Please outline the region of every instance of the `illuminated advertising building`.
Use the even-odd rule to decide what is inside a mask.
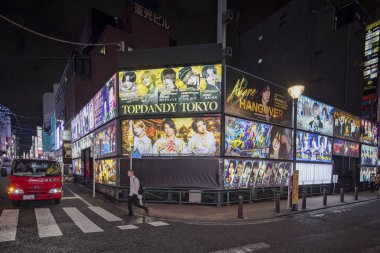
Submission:
[[[333,170],[335,171],[335,160],[350,158],[356,159],[359,165],[366,165],[371,152],[362,146],[361,161],[359,157],[360,142],[374,145],[376,137],[374,125],[348,113],[303,95],[296,104],[298,116],[296,142],[293,144],[292,101],[285,88],[229,66],[222,66],[221,61],[203,61],[184,64],[178,61],[178,55],[169,56],[165,54],[165,59],[172,59],[173,64],[155,56],[162,64],[144,64],[136,59],[131,59],[130,64],[117,70],[72,121],[73,163],[74,174],[88,181],[95,180],[97,190],[116,199],[128,199],[129,178],[126,171],[133,169],[146,187],[150,189],[184,189],[193,190],[198,189],[228,191],[287,187],[289,178],[293,170],[293,158],[296,159],[299,172],[300,185],[331,184]],[[296,157],[292,157],[295,146]]]

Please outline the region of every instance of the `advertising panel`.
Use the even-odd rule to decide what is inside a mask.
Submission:
[[[290,127],[292,126],[292,100],[285,89],[281,87],[228,66],[226,68],[226,112],[233,115],[240,116],[263,121],[270,123],[278,124]]]
[[[94,129],[94,117],[93,104],[93,100],[92,100],[87,104],[86,104],[84,108],[80,111],[72,121],[71,124],[72,140],[75,140],[85,135]]]
[[[220,117],[201,117],[197,118],[174,118],[154,119],[122,120],[122,151],[123,155],[128,155],[131,150],[136,151],[137,149],[142,156],[215,156],[220,154]]]
[[[378,128],[377,124],[367,120],[363,119],[361,119],[360,134],[360,141],[364,143],[376,145],[378,144]]]
[[[332,183],[332,165],[330,164],[324,164],[304,163],[297,163],[296,166],[297,170],[299,170],[299,185],[303,185],[324,184],[328,184]]]
[[[370,182],[370,179],[372,174],[377,175],[377,168],[375,167],[361,167],[360,170],[360,182]]]
[[[221,64],[208,65],[186,66],[171,68],[167,68],[127,71],[122,71],[118,73],[119,81],[119,108],[120,114],[125,115],[158,114],[195,113],[220,112],[221,85],[222,77]]]
[[[266,158],[275,159],[292,160],[292,130],[263,123],[260,123],[242,119],[226,116],[225,121],[225,156],[236,156],[258,158]]]
[[[63,126],[60,124],[59,124],[55,131],[55,143],[54,141],[55,146],[55,150],[59,150],[62,146],[63,143],[61,139],[61,131],[63,131]]]
[[[77,158],[81,157],[81,150],[92,147],[93,143],[93,133],[90,134],[78,140],[72,144],[72,154],[73,158]]]
[[[364,60],[365,58],[364,64],[363,75],[364,77],[363,92],[364,97],[369,95],[376,94],[377,89],[378,75],[379,48],[380,30],[380,22],[378,21],[371,24],[366,27],[365,47],[364,54]]]
[[[95,127],[99,127],[117,116],[117,97],[116,93],[117,89],[116,82],[116,73],[102,88],[102,89],[97,92],[93,99],[94,101],[94,115]]]
[[[284,186],[288,184],[288,176],[291,172],[292,164],[291,162],[276,162],[272,161],[252,160],[225,159],[224,162],[223,183],[224,189],[239,189],[259,187],[275,187]]]
[[[331,162],[332,154],[332,138],[328,137],[322,136],[315,134],[298,131],[297,136],[296,142],[297,141],[296,147],[297,147],[296,153],[297,155],[296,159],[299,161],[308,161],[327,162]]]
[[[77,159],[74,159],[72,160],[73,172],[74,175],[83,176],[84,174],[84,170],[83,172],[82,167],[81,158]]]
[[[100,157],[101,156],[115,154],[116,152],[116,124],[113,123],[113,124],[95,133],[95,149],[94,149],[97,155],[96,157]]]
[[[117,185],[117,169],[118,171],[117,164],[117,160],[115,159],[106,159],[104,160],[96,160],[95,165],[95,173],[96,183],[104,184],[109,185]]]
[[[357,143],[346,141],[338,139],[334,139],[333,149],[333,153],[334,155],[350,157],[354,157],[359,158],[359,144]]]
[[[378,147],[370,146],[362,144],[361,147],[361,165],[364,165],[377,166],[378,154]]]
[[[319,133],[330,136],[334,135],[333,134],[334,111],[334,107],[328,105],[312,99],[306,96],[302,96],[298,99],[297,108],[297,128],[303,130],[312,132]]]
[[[359,136],[360,128],[360,118],[358,117],[345,112],[338,109],[335,109],[334,114],[334,127],[333,131],[334,137],[359,142],[359,140],[360,134]]]

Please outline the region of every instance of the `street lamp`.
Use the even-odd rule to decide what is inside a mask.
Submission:
[[[293,99],[293,126],[294,130],[293,135],[293,171],[296,170],[296,145],[297,125],[297,107],[298,99],[302,94],[305,88],[303,85],[295,85],[288,88],[288,92],[289,94]],[[291,197],[290,190],[290,184],[292,180],[289,180],[288,187],[288,204],[287,206],[289,209],[290,205],[290,200],[292,196]],[[293,203],[292,208],[295,211],[298,204],[299,203]],[[293,175],[290,177],[293,178]]]

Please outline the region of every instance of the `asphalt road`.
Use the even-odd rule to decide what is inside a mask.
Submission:
[[[5,194],[6,179],[2,178],[0,182],[0,252],[158,252],[338,252],[380,252],[380,218],[379,214],[380,201],[365,202],[339,207],[284,217],[250,224],[230,225],[219,224],[215,225],[200,225],[167,221],[161,221],[147,217],[137,216],[130,218],[125,211],[102,197],[92,198],[90,193],[73,184],[64,185],[65,197],[58,206],[52,202],[26,202],[17,207],[12,206]],[[17,220],[17,227],[12,225],[12,220]],[[18,212],[17,219],[11,216]],[[12,231],[17,231],[13,239]]]

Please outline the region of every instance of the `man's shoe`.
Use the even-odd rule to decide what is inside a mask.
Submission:
[[[133,213],[129,213],[128,216],[133,216]]]

